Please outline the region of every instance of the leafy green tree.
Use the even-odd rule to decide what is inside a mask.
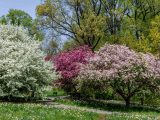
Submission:
[[[137,51],[142,52],[149,52],[159,56],[160,54],[160,33],[159,31],[160,27],[159,23],[160,25],[160,16],[157,16],[153,19],[152,19],[149,25],[150,26],[148,30],[148,34],[147,35],[141,34],[141,36],[138,41],[136,38],[131,32],[127,31],[124,35],[119,37],[120,36],[115,37],[114,42],[112,39],[111,43],[116,43],[123,44]]]
[[[8,24],[20,26],[20,25],[24,26],[24,27],[29,29],[32,25],[32,20],[31,16],[27,13],[21,10],[14,9],[10,9],[7,15],[2,18],[5,18]]]
[[[151,52],[155,54],[158,54],[160,58],[160,16],[156,16],[158,17],[154,17],[156,18],[151,21],[151,26],[149,34],[149,40],[151,43],[150,47],[151,45]]]
[[[95,48],[101,39],[103,35],[103,29],[106,19],[106,17],[100,14],[101,5],[99,5],[99,7],[98,11],[96,6],[95,10],[93,6],[90,2],[92,1],[82,0],[75,0],[77,1],[72,0],[68,0],[67,2],[63,0],[61,1],[51,0],[47,0],[44,2],[45,3],[38,6],[37,7],[37,14],[40,18],[40,22],[42,26],[43,27],[47,29],[52,29],[57,36],[59,35],[62,36],[66,36],[73,39],[74,40],[79,44],[81,45],[86,44],[92,48],[92,49],[96,49]]]
[[[3,24],[7,24],[7,20],[5,16],[4,15],[0,17],[0,23]]]
[[[74,48],[79,47],[79,45],[73,40],[68,40],[64,42],[63,49],[64,51],[68,51],[73,49]]]
[[[51,36],[55,37],[60,36],[59,38],[65,38],[61,36],[64,36],[68,39],[72,39],[76,41],[79,45],[86,44],[92,48],[92,50],[96,50],[102,45],[107,42],[122,44],[128,44],[128,46],[133,45],[136,50],[140,51],[146,49],[138,47],[142,44],[146,45],[149,44],[147,40],[141,40],[147,37],[150,31],[149,29],[151,21],[157,16],[160,14],[160,1],[158,0],[100,0],[60,0],[44,0],[43,4],[37,6],[37,13],[39,22],[42,28],[48,31],[52,31],[54,34]],[[129,38],[126,40],[119,40],[128,37],[129,34]],[[139,42],[136,41],[139,40]]]
[[[41,31],[39,30],[41,29],[38,29],[37,21],[32,19],[32,17],[27,13],[21,10],[14,9],[10,9],[7,15],[3,15],[0,19],[0,23],[3,24],[8,25],[6,24],[10,24],[16,26],[22,26],[29,31],[29,34],[36,37],[37,39],[42,40],[43,40],[43,35]]]
[[[127,7],[128,5],[128,10],[127,14],[128,18],[127,25],[128,27],[127,28],[128,30],[131,29],[133,35],[134,34],[136,38],[136,39],[140,39],[141,35],[144,34],[142,35],[147,35],[149,31],[148,30],[149,25],[151,20],[156,16],[160,14],[160,1],[158,0],[129,0],[128,4]]]

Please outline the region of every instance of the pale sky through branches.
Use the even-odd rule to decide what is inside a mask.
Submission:
[[[31,15],[31,17],[35,18],[35,9],[37,5],[41,3],[41,0],[0,0],[0,7],[1,5],[0,10],[0,16],[4,15],[8,13],[9,9],[17,9],[22,10],[26,12]]]

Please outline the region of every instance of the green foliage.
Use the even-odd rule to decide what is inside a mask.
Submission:
[[[21,10],[12,9],[11,8],[6,16],[7,23],[12,24],[10,25],[15,25],[20,26],[21,25],[27,28],[32,26],[32,20],[31,16],[27,13]]]
[[[3,24],[7,24],[7,20],[5,16],[4,15],[0,17],[0,23]]]
[[[97,99],[106,100],[114,100],[118,99],[117,95],[112,89],[108,87],[107,89],[99,92],[98,90],[95,94],[95,98]]]
[[[159,23],[160,19],[160,16],[156,16],[155,18],[151,20],[149,30],[148,28],[148,33],[147,35],[143,34],[141,36],[138,40],[136,38],[131,32],[127,31],[120,36],[117,35],[111,36],[109,42],[113,44],[116,43],[125,45],[139,52],[146,52],[144,53],[148,52],[152,53],[156,55],[160,55],[160,33],[159,29],[160,29]]]
[[[76,41],[78,44],[83,45],[83,44],[87,45],[93,49],[95,49],[95,48],[100,40],[104,33],[104,28],[106,20],[106,18],[105,16],[100,14],[100,10],[97,14],[96,10],[94,11],[92,6],[89,1],[84,0],[78,1],[69,0],[68,2],[62,1],[51,0],[47,0],[42,4],[37,6],[37,14],[40,19],[39,18],[39,22],[43,28],[49,31],[52,29],[56,35],[56,36],[60,35],[61,36],[66,36]],[[68,9],[70,9],[70,12],[68,12]]]
[[[32,20],[32,24],[31,28],[28,29],[30,29],[29,32],[30,35],[35,37],[35,39],[40,41],[44,40],[45,36],[43,32],[44,31],[40,29],[39,24],[37,19],[33,19],[35,20]]]
[[[160,106],[160,96],[155,94],[150,94],[146,96],[144,100],[144,104],[155,106]]]
[[[111,1],[103,0],[69,0],[66,3],[65,0],[58,1],[56,0],[44,0],[44,3],[37,6],[37,13],[41,27],[48,31],[53,31],[52,37],[57,36],[61,36],[59,37],[65,36],[69,39],[76,41],[78,45],[86,44],[92,48],[93,51],[98,49],[107,42],[119,44],[124,44],[138,51],[145,52],[151,52],[157,55],[158,47],[157,40],[152,39],[158,39],[158,35],[154,35],[157,30],[156,26],[153,21],[158,22],[158,16],[156,19],[155,17],[160,15],[160,2],[157,0],[146,0],[148,1],[140,0],[109,0]]]
[[[149,36],[148,40],[149,39],[151,46],[150,44],[151,50],[151,52],[155,54],[159,54],[160,57],[160,16],[156,16],[158,17],[154,17],[156,18],[151,21],[151,25],[150,32],[148,38]]]
[[[133,36],[130,32],[126,32],[125,34],[120,36],[118,35],[113,35],[109,37],[108,43],[115,44],[115,43],[117,44],[121,44],[129,47],[130,48],[135,50],[135,51],[147,53],[145,52],[151,52],[151,48],[149,47],[150,43],[143,34],[143,36],[141,36],[141,39],[137,40],[134,35]]]
[[[38,25],[36,20],[33,20],[31,16],[27,13],[21,10],[14,9],[10,9],[8,13],[9,14],[4,15],[1,17],[0,18],[0,23],[5,25],[9,25],[10,24],[16,26],[22,26],[29,31],[29,33],[32,37],[35,36],[36,38],[36,40],[41,40],[39,41],[43,40],[43,35],[41,31],[39,30]]]
[[[96,47],[98,43],[104,35],[104,32],[106,17],[102,15],[97,16],[90,8],[89,10],[87,10],[83,13],[83,17],[80,19],[81,23],[81,25],[80,26],[76,24],[77,25],[73,24],[73,30],[76,34],[76,39],[82,43],[82,44],[86,44],[90,47],[92,47],[92,49],[96,49],[94,48]],[[87,7],[90,5],[86,4],[88,5]]]
[[[44,16],[51,16],[49,17],[53,16],[56,11],[55,5],[54,7],[52,4],[53,3],[52,0],[45,0],[45,4],[38,5],[36,9],[37,13],[37,15]]]
[[[76,41],[72,40],[66,40],[68,41],[64,42],[63,49],[64,51],[68,51],[80,46],[78,44]]]
[[[50,40],[48,44],[48,48],[46,50],[45,48],[45,52],[49,55],[52,55],[57,53],[59,51],[59,47],[57,41],[55,40]]]
[[[49,86],[44,90],[44,91],[47,96],[48,97],[52,97],[61,96],[65,96],[67,94],[64,92],[65,91],[57,87]]]
[[[78,91],[80,94],[82,98],[87,99],[94,99],[98,97],[98,93],[104,93],[104,88],[106,90],[108,86],[105,86],[104,83],[103,83],[99,81],[94,81],[96,82],[86,80],[86,81],[81,82],[82,85],[80,86],[81,87],[77,86]],[[79,84],[77,83],[79,82],[75,81],[76,84]],[[97,98],[100,99],[102,98]]]

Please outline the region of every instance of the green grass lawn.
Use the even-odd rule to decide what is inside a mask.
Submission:
[[[70,99],[57,99],[57,102],[61,104],[76,106],[88,108],[101,109],[99,110],[112,111],[113,113],[114,114],[109,115],[105,115],[106,120],[160,120],[160,108],[146,107],[135,106],[130,108],[127,108],[123,105],[112,102],[112,103],[95,102],[93,102],[93,101],[89,103],[84,101],[78,101]],[[116,112],[118,112],[119,113],[114,113]]]
[[[126,113],[123,112],[115,113],[107,115],[93,113],[80,110],[69,110],[59,109],[55,108],[52,106],[37,104],[22,104],[4,103],[0,103],[0,120],[160,120],[160,115],[158,112],[152,111],[134,111]]]
[[[53,108],[52,106],[41,105],[37,104],[18,104],[4,103],[0,103],[0,120],[97,120],[99,116],[98,115],[98,114],[86,112],[85,111],[67,110]]]
[[[85,108],[89,108],[102,110],[106,111],[113,112],[113,114],[108,114],[106,115],[102,114],[90,113],[83,111],[65,110],[52,108],[43,108],[43,110],[41,109],[42,111],[48,110],[48,112],[41,112],[47,117],[45,117],[42,119],[49,120],[160,120],[160,106],[159,108],[149,107],[135,106],[130,108],[126,108],[124,104],[122,104],[122,101],[116,101],[104,102],[98,101],[100,102],[94,101],[84,101],[69,99],[61,99],[57,98],[55,101],[55,102],[66,105],[75,106]],[[55,97],[68,95],[61,89],[49,87],[45,92],[47,95],[47,97]],[[37,119],[40,119],[41,114],[39,114],[35,109],[35,113],[37,117],[38,115]],[[55,116],[52,118],[53,114]],[[119,113],[114,113],[117,112]]]

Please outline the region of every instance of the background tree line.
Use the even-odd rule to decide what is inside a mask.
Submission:
[[[38,5],[36,10],[37,14],[37,20],[42,28],[46,31],[51,34],[52,38],[58,41],[64,39],[68,39],[64,46],[66,48],[70,46],[81,45],[85,44],[92,48],[92,50],[98,49],[102,45],[107,42],[111,43],[124,44],[138,51],[149,52],[156,54],[159,52],[159,44],[160,40],[159,33],[159,26],[160,16],[159,18],[160,10],[160,0],[44,0],[43,4]]]
[[[160,0],[43,0],[41,4],[37,6],[36,11],[36,18],[34,19],[27,13],[21,10],[17,10],[11,9],[7,15],[1,16],[0,23],[5,24],[10,24],[14,25],[23,26],[28,29],[31,36],[34,36],[40,40],[45,40],[45,44],[44,50],[52,54],[62,49],[67,50],[71,48],[76,47],[82,45],[87,45],[92,48],[93,51],[98,49],[100,47],[106,42],[110,43],[123,44],[138,51],[147,52],[151,52],[155,54],[159,54],[160,48],[160,36],[159,31],[160,25],[160,16],[159,18],[160,10]],[[64,43],[63,47],[61,43]]]

